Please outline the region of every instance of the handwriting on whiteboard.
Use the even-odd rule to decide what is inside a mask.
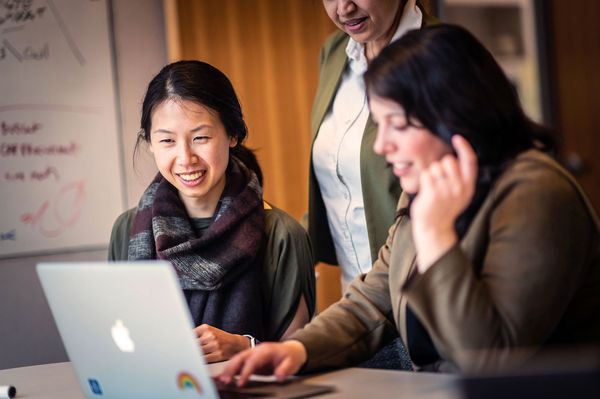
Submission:
[[[64,185],[52,199],[43,201],[40,206],[36,210],[22,214],[19,220],[25,225],[37,230],[44,236],[50,238],[59,236],[75,224],[78,220],[85,201],[85,181],[76,181]]]

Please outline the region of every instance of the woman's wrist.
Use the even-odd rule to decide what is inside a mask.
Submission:
[[[297,340],[292,339],[288,340],[282,342],[281,344],[286,346],[290,350],[291,354],[295,361],[297,365],[301,368],[307,361],[307,352],[306,348],[303,343]]]
[[[251,335],[247,334],[244,334],[243,337],[245,337],[247,339],[250,348],[254,348],[254,347],[261,342]]]
[[[454,228],[442,229],[423,229],[413,228],[413,236],[417,253],[417,264],[419,272],[423,273],[427,270],[445,253],[453,246],[457,243],[458,239]]]

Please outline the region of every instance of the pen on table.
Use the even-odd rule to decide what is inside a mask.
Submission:
[[[8,386],[0,386],[0,397],[1,399],[8,398],[14,398],[16,395],[16,389],[14,386],[10,386],[6,385]]]

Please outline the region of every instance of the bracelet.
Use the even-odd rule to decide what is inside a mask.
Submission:
[[[256,339],[256,338],[248,334],[246,334],[242,335],[248,339],[250,343],[250,347],[253,348],[258,344],[261,342]]]

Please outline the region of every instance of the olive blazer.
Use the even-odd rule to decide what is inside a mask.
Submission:
[[[407,343],[406,310],[408,305],[424,326],[442,360],[426,366],[428,370],[454,371],[479,371],[484,368],[496,369],[522,361],[543,347],[566,343],[600,344],[600,227],[597,216],[575,180],[551,158],[537,150],[528,150],[514,159],[493,185],[461,241],[442,256],[423,275],[416,270],[416,257],[409,216],[399,216],[389,231],[387,242],[381,249],[372,270],[352,282],[342,300],[330,307],[292,337],[305,345],[308,355],[307,370],[347,366],[368,358],[386,341],[397,334]],[[404,194],[398,204],[399,210],[407,207],[408,199]]]
[[[348,61],[345,51],[350,37],[341,31],[337,31],[330,36],[321,49],[319,83],[311,114],[312,141],[309,174],[309,197],[308,230],[313,247],[316,261],[337,265],[333,240],[329,229],[326,211],[312,162],[312,148],[322,121],[331,107]],[[373,121],[369,117],[362,139],[360,153],[360,165],[362,189],[366,222],[371,252],[371,259],[375,261],[379,247],[385,243],[388,228],[393,222],[396,205],[401,192],[398,179],[391,171],[384,158],[375,154],[373,148],[377,130]],[[422,6],[417,2],[423,14],[423,26],[435,24],[439,22],[425,13]]]

